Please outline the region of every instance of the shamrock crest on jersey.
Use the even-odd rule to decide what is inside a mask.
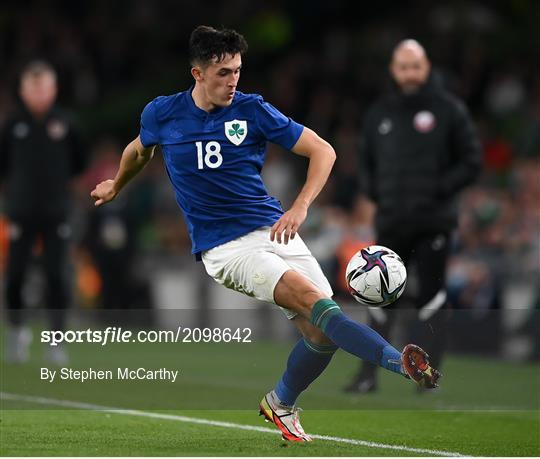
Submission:
[[[247,121],[235,120],[229,121],[224,123],[225,135],[234,145],[238,146],[243,142],[247,135]]]

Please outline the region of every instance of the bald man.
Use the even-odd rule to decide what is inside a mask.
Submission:
[[[415,265],[419,286],[415,298],[419,321],[415,329],[415,341],[429,351],[434,367],[439,368],[445,341],[444,310],[447,306],[445,284],[445,273],[451,233],[457,224],[457,197],[460,191],[475,180],[481,168],[481,155],[480,144],[468,111],[462,102],[435,84],[431,76],[431,64],[423,47],[416,40],[408,39],[399,43],[393,51],[389,69],[396,86],[394,91],[378,100],[367,112],[363,129],[363,140],[361,150],[361,174],[365,192],[377,205],[375,224],[378,244],[389,247],[398,253],[408,267]],[[365,364],[346,389],[355,392],[369,392],[377,389],[377,375],[375,366]],[[373,320],[372,326],[385,337],[390,330],[394,315],[385,309],[370,309]],[[390,309],[400,306],[398,301]]]

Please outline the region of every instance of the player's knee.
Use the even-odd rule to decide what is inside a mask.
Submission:
[[[319,300],[328,298],[329,297],[319,290],[315,288],[314,289],[310,289],[303,292],[300,297],[300,302],[302,309],[311,314],[312,309],[314,304],[318,302]]]
[[[274,297],[277,304],[288,308],[306,317],[310,316],[313,305],[321,299],[329,297],[302,275],[295,271],[291,270],[285,273],[280,280],[277,285],[274,292]]]

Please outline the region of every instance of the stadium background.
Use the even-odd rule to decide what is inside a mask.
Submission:
[[[450,90],[465,99],[473,114],[484,145],[484,171],[481,181],[462,196],[460,226],[448,279],[451,298],[456,307],[483,310],[539,307],[540,245],[540,85],[538,55],[540,47],[534,24],[540,10],[536,2],[462,2],[433,5],[422,1],[407,6],[393,2],[382,5],[362,5],[361,14],[352,14],[355,2],[253,2],[238,0],[230,2],[112,2],[96,1],[78,5],[67,2],[43,2],[5,3],[1,9],[0,82],[0,122],[13,106],[18,72],[23,64],[35,56],[49,59],[59,71],[60,103],[76,114],[87,137],[91,160],[87,173],[76,182],[74,272],[75,306],[86,308],[145,308],[165,302],[163,282],[196,270],[189,255],[189,240],[159,160],[155,160],[112,209],[94,210],[87,193],[96,182],[113,174],[123,145],[137,135],[140,110],[153,97],[182,90],[191,84],[185,48],[189,34],[196,24],[226,25],[244,32],[250,44],[239,88],[245,92],[257,92],[292,117],[314,129],[334,145],[339,156],[331,180],[312,209],[302,233],[339,291],[343,264],[356,245],[373,239],[369,225],[373,209],[359,193],[355,193],[357,154],[362,115],[369,104],[390,85],[386,67],[392,47],[402,38],[414,37],[424,44],[437,72]],[[296,194],[304,174],[304,162],[271,146],[264,174],[269,190],[287,205]],[[511,338],[527,320],[527,313],[520,313],[507,326],[505,336],[515,345],[502,349],[511,354],[532,355],[531,342]],[[29,303],[41,303],[39,273],[34,274],[27,292]],[[195,294],[171,294],[172,298],[191,297],[204,308],[208,302],[203,285]],[[489,317],[505,329],[505,315]],[[5,233],[2,254],[6,253]],[[487,349],[500,349],[491,343]]]
[[[312,208],[302,234],[339,292],[342,288],[342,268],[353,248],[374,238],[370,228],[373,208],[355,189],[362,116],[368,105],[391,84],[386,69],[392,47],[403,38],[414,37],[424,44],[439,76],[448,88],[463,98],[471,109],[484,146],[484,166],[481,181],[462,195],[460,224],[448,277],[449,294],[455,307],[481,311],[475,316],[489,321],[493,337],[503,339],[502,343],[489,342],[484,349],[519,358],[535,355],[530,317],[540,300],[540,79],[539,64],[540,40],[535,27],[540,10],[536,1],[488,2],[430,2],[363,4],[361,9],[353,2],[252,2],[244,0],[225,2],[94,1],[81,4],[57,1],[4,2],[0,11],[0,123],[14,105],[18,73],[25,62],[36,57],[49,59],[59,71],[60,104],[75,112],[86,135],[90,162],[87,172],[74,185],[76,196],[73,219],[76,245],[73,252],[75,308],[131,308],[199,306],[209,308],[208,280],[190,257],[188,237],[158,156],[115,205],[96,211],[87,195],[97,181],[113,176],[123,145],[138,134],[138,117],[145,104],[155,96],[184,90],[191,84],[186,53],[189,32],[198,24],[227,25],[245,34],[251,47],[244,60],[240,91],[260,93],[285,113],[316,130],[334,145],[339,157],[327,187]],[[270,145],[264,176],[269,189],[287,207],[303,180],[305,162]],[[31,306],[41,303],[42,282],[38,272],[31,275],[26,297]],[[3,267],[7,248],[5,224],[1,238]],[[523,312],[486,312],[499,308]],[[185,297],[184,306],[173,303]]]
[[[456,310],[450,326],[451,354],[444,364],[445,388],[432,398],[411,398],[411,387],[390,376],[382,380],[380,393],[357,397],[343,394],[341,388],[358,364],[351,357],[339,352],[326,374],[301,398],[307,429],[327,434],[484,455],[538,455],[539,363],[540,348],[540,36],[537,31],[540,4],[534,1],[414,2],[293,1],[102,1],[83,2],[33,0],[1,3],[0,14],[0,124],[15,105],[18,73],[25,62],[36,57],[50,60],[59,72],[60,104],[76,115],[86,136],[90,159],[88,171],[74,183],[74,243],[70,265],[74,295],[69,324],[112,323],[158,328],[178,323],[251,324],[256,335],[275,339],[248,347],[158,346],[108,347],[105,354],[90,345],[69,347],[72,365],[168,365],[179,360],[185,373],[180,390],[166,385],[40,385],[32,381],[42,361],[37,342],[29,366],[1,366],[3,391],[126,407],[156,410],[192,409],[211,419],[254,424],[252,404],[281,371],[294,335],[278,311],[215,285],[189,254],[191,244],[158,155],[116,202],[96,211],[88,194],[97,181],[113,176],[123,146],[138,134],[139,113],[151,98],[185,89],[191,84],[186,52],[189,33],[198,24],[233,27],[245,34],[251,48],[244,60],[239,90],[260,93],[285,113],[319,132],[333,144],[339,156],[329,183],[312,208],[301,233],[339,292],[344,263],[357,246],[372,241],[372,206],[355,190],[358,143],[362,135],[361,119],[368,105],[391,85],[386,69],[392,48],[400,39],[412,37],[424,44],[438,74],[449,89],[463,98],[471,109],[483,143],[484,165],[481,180],[462,195],[459,225],[448,275],[449,295]],[[139,454],[358,455],[374,453],[369,447],[314,444],[310,450],[286,450],[251,433],[192,427],[182,430],[162,424],[78,412],[51,411],[59,407],[2,397],[2,454],[118,455]],[[264,175],[269,190],[287,206],[296,194],[305,174],[305,161],[270,145]],[[46,327],[40,312],[45,284],[38,268],[30,271],[24,297],[39,327]],[[7,220],[2,218],[0,226],[0,277],[3,281],[7,250]],[[349,311],[361,319],[366,312],[358,307]],[[403,339],[403,329],[397,330],[395,341]],[[0,191],[0,213],[6,199]],[[341,291],[341,302],[351,302]]]

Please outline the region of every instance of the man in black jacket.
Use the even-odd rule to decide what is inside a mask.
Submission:
[[[434,367],[439,368],[445,340],[444,310],[446,306],[445,269],[449,251],[450,233],[457,223],[457,195],[467,185],[475,180],[481,168],[481,148],[473,124],[466,108],[460,100],[435,85],[430,75],[430,63],[422,46],[416,40],[406,40],[396,45],[389,70],[399,90],[378,100],[368,111],[365,121],[361,158],[363,182],[368,195],[376,204],[377,210],[375,222],[378,244],[389,247],[400,255],[407,266],[414,261],[418,277],[418,292],[416,302],[421,333],[415,341],[429,349]],[[348,391],[367,392],[377,389],[376,368],[365,363],[360,372],[347,387]],[[382,309],[370,308],[375,330],[386,336],[390,328],[393,315]]]
[[[0,181],[5,187],[5,210],[9,220],[9,251],[6,280],[7,311],[10,325],[7,342],[6,359],[16,362],[24,362],[28,357],[28,348],[31,338],[29,331],[24,325],[22,314],[23,301],[22,296],[24,278],[37,240],[42,248],[42,259],[47,285],[46,305],[50,309],[51,329],[60,330],[64,328],[65,311],[69,298],[69,288],[65,273],[65,264],[71,230],[67,220],[68,216],[70,191],[69,186],[70,179],[83,170],[85,159],[79,135],[68,117],[54,106],[57,93],[56,72],[47,62],[35,61],[27,65],[21,74],[19,92],[22,105],[7,121],[0,132]],[[51,348],[50,359],[61,365],[65,360],[65,354],[60,350]]]

